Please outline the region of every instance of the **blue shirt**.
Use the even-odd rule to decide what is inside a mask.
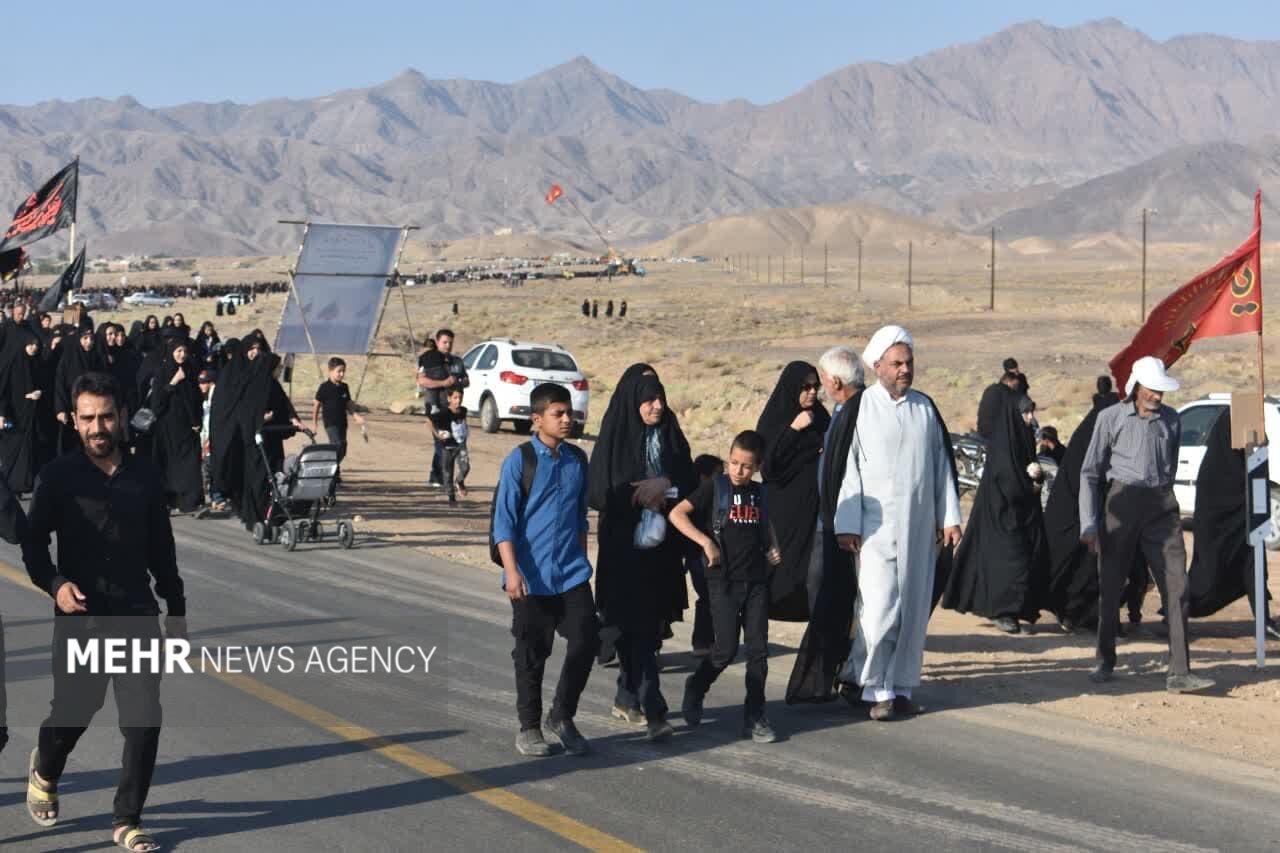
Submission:
[[[588,581],[593,571],[579,537],[587,532],[587,468],[576,455],[559,449],[555,454],[535,436],[532,443],[538,462],[530,492],[522,513],[520,507],[522,455],[518,447],[504,460],[499,477],[494,517],[494,542],[514,542],[518,568],[532,596],[557,595]]]

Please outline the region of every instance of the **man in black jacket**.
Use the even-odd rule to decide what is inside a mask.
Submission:
[[[28,790],[28,812],[39,825],[53,826],[58,816],[57,783],[71,751],[104,701],[108,681],[112,681],[124,739],[123,768],[114,803],[113,831],[116,843],[138,852],[156,849],[155,841],[140,828],[140,817],[155,766],[161,721],[158,668],[111,675],[91,665],[68,671],[84,662],[72,657],[72,646],[86,648],[110,639],[146,644],[160,639],[159,609],[151,588],[166,602],[165,634],[171,638],[186,638],[184,588],[178,570],[161,473],[149,459],[123,454],[122,424],[128,417],[117,382],[108,375],[92,372],[82,375],[71,389],[75,426],[84,448],[59,458],[42,469],[28,513],[28,534],[23,543],[23,559],[32,582],[55,599],[53,664],[54,692],[50,715],[41,726],[37,750],[33,751]],[[57,564],[49,557],[50,536],[58,536]]]

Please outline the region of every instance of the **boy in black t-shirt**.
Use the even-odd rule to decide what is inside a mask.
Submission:
[[[467,443],[469,432],[466,407],[462,406],[463,392],[461,388],[450,388],[445,397],[446,407],[438,409],[429,415],[437,445],[440,449],[443,484],[451,506],[457,505],[457,494],[464,498],[467,494],[465,479],[470,470]]]
[[[703,658],[695,672],[687,679],[682,707],[685,720],[691,727],[700,724],[705,695],[720,673],[732,663],[737,653],[740,630],[746,652],[746,694],[743,734],[758,743],[774,743],[778,738],[765,715],[765,680],[767,672],[767,634],[771,568],[782,561],[766,512],[764,487],[752,480],[764,456],[764,441],[758,433],[748,430],[734,438],[726,466],[727,474],[705,480],[690,497],[678,503],[668,516],[673,526],[702,549],[707,562],[706,577],[715,638],[710,656]]]
[[[346,365],[344,360],[338,357],[332,357],[328,362],[329,377],[317,390],[313,407],[313,431],[318,432],[322,417],[329,443],[337,446],[339,462],[346,456],[347,442],[348,414],[352,416],[358,424],[363,425],[365,421],[352,400],[348,385],[344,382]]]

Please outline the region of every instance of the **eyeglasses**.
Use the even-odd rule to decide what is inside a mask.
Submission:
[[[802,383],[799,387],[802,392],[813,391],[817,391],[821,389],[821,383]]]

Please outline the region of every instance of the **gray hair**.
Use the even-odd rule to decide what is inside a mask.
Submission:
[[[841,345],[832,348],[823,353],[818,362],[819,369],[831,377],[838,379],[845,385],[861,389],[866,385],[863,365],[861,359],[855,350],[851,346]]]

